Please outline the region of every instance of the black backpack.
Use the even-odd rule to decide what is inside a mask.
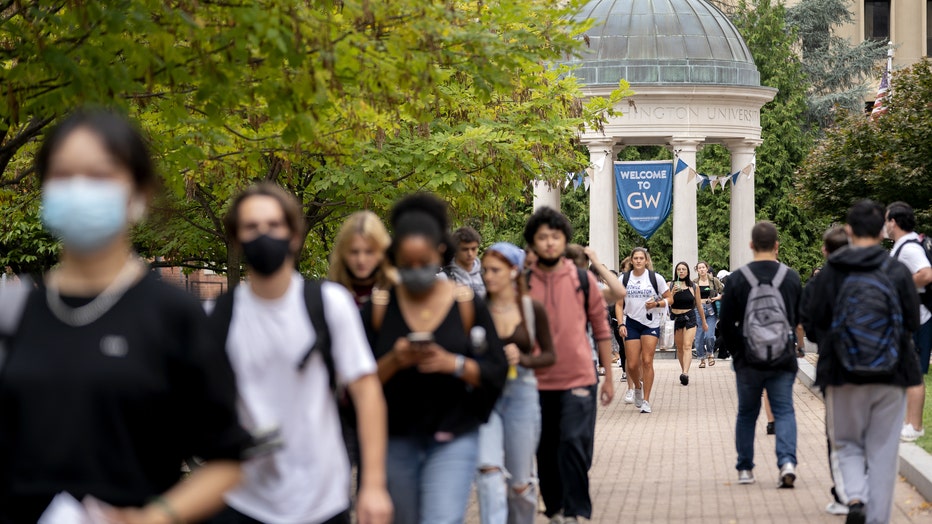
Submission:
[[[886,259],[880,267],[869,271],[852,272],[845,275],[836,298],[830,334],[830,339],[837,357],[846,371],[854,375],[866,378],[891,374],[898,362],[900,353],[899,348],[904,332],[903,317],[899,299],[887,272],[893,259]]]
[[[659,295],[659,287],[657,278],[657,274],[653,271],[648,269],[648,274],[649,280],[656,294]],[[631,271],[623,273],[622,280],[622,284],[626,289],[631,276]]]
[[[338,411],[344,441],[352,460],[353,443],[348,441],[356,422],[355,409],[347,393],[346,389],[338,386],[331,344],[330,330],[325,317],[321,281],[304,280],[304,302],[316,335],[315,341],[295,364],[296,373],[302,373],[314,352],[320,352],[329,377],[329,387]],[[231,291],[218,297],[210,316],[211,325],[217,329],[215,335],[225,350],[227,337],[232,319],[235,294]],[[276,448],[276,444],[267,445],[264,441],[278,436],[254,435],[256,442],[255,448],[249,452],[254,456]]]
[[[899,258],[900,253],[905,245],[910,244],[917,244],[924,249],[923,250],[928,261],[932,264],[932,238],[921,234],[919,239],[910,239],[903,243],[894,253],[894,258]],[[921,303],[932,312],[932,283],[928,283],[925,287],[924,293],[920,293],[919,295]]]

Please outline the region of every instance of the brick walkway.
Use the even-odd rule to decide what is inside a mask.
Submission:
[[[592,523],[675,523],[682,522],[735,523],[843,523],[845,518],[825,514],[824,507],[830,500],[830,480],[825,439],[823,402],[798,382],[794,388],[798,433],[798,478],[795,490],[776,490],[778,472],[774,450],[774,437],[766,435],[764,413],[759,419],[756,437],[755,472],[757,483],[749,486],[736,485],[734,427],[737,402],[733,372],[728,361],[719,361],[715,367],[698,369],[694,361],[688,388],[678,385],[679,367],[675,360],[660,360],[655,361],[656,379],[651,401],[654,413],[642,414],[622,399],[626,386],[622,384],[620,369],[616,373],[616,398],[612,405],[599,411],[596,433],[595,459],[590,475],[594,509]],[[932,523],[932,507],[908,484],[901,479],[896,487],[893,523]],[[478,523],[477,508],[474,500],[470,505],[467,522]],[[537,521],[544,524],[547,520],[541,515]]]

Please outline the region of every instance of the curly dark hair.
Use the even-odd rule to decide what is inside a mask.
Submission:
[[[529,219],[524,230],[524,239],[527,244],[533,245],[534,236],[542,226],[547,226],[552,229],[563,231],[567,244],[572,240],[572,226],[566,216],[550,207],[545,206],[538,209]]]
[[[398,246],[401,240],[409,236],[424,236],[432,242],[442,254],[444,265],[449,264],[454,254],[449,229],[448,204],[433,194],[426,192],[420,192],[405,197],[398,201],[392,209],[390,220],[393,231],[392,244],[388,252],[389,256],[393,263]]]

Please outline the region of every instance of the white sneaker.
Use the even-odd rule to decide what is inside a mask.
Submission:
[[[780,469],[780,474],[778,482],[778,488],[793,488],[796,478],[795,464],[787,462]]]
[[[923,436],[924,436],[924,429],[916,430],[912,424],[904,424],[901,431],[900,440],[904,442],[912,442]]]
[[[635,403],[634,402],[635,394],[635,390],[633,389],[628,389],[625,394],[624,397],[624,403],[629,404]]]
[[[847,505],[838,502],[833,500],[832,502],[827,505],[825,509],[827,513],[834,515],[846,515],[849,513],[849,509]]]
[[[636,408],[641,408],[643,403],[645,402],[643,396],[643,389],[634,389],[634,404]]]
[[[652,413],[651,405],[650,405],[649,401],[644,400],[642,403],[643,404],[639,407],[641,408],[641,413]]]
[[[753,484],[755,481],[752,471],[748,470],[738,470],[738,484]]]

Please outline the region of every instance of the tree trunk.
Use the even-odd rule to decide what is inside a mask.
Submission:
[[[228,292],[230,292],[242,281],[241,258],[240,253],[233,247],[232,243],[228,241],[227,244],[227,278]]]

